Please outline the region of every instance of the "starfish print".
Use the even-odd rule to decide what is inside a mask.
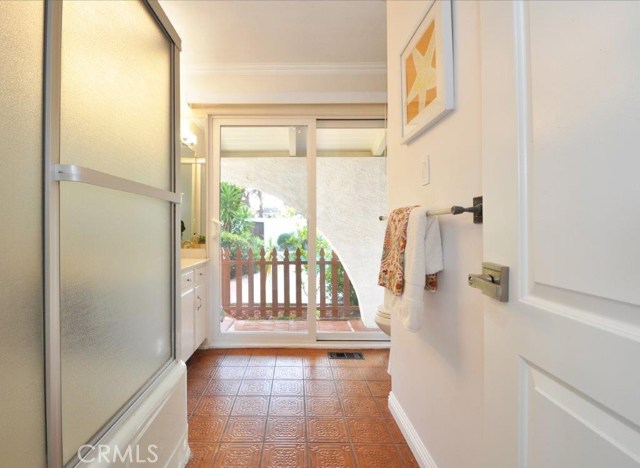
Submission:
[[[419,100],[419,109],[422,110],[428,104],[427,99],[427,91],[437,86],[437,77],[435,63],[435,38],[432,38],[429,43],[424,55],[422,55],[416,47],[412,52],[412,59],[417,74],[411,88],[407,94],[407,101],[411,103],[417,96]]]

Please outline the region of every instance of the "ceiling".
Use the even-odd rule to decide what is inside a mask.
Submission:
[[[386,63],[386,6],[384,0],[230,0],[160,0],[161,5],[184,42],[181,59],[183,68],[218,67],[248,64],[273,64],[354,63]]]
[[[160,0],[161,5],[182,40],[181,63],[181,112],[183,120],[193,122],[199,129],[204,129],[204,117],[192,109],[191,104],[297,103],[386,102],[386,4],[384,0]],[[332,151],[336,150],[367,151],[375,145],[379,132],[356,132],[352,135],[334,136],[318,142],[321,150]],[[259,139],[253,145],[265,150],[271,145],[290,147],[288,130],[279,138],[272,134],[261,137],[254,133],[251,137]],[[238,135],[226,144],[234,151],[248,150],[247,135]]]

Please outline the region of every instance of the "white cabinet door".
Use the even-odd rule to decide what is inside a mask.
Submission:
[[[194,327],[195,323],[194,316],[195,292],[194,289],[190,289],[181,296],[180,325],[180,351],[179,358],[185,362],[190,357],[194,350],[195,339],[194,332]]]
[[[510,301],[504,304],[485,297],[485,415],[486,467],[602,468],[640,467],[640,241],[640,200],[638,136],[640,132],[640,8],[638,2],[608,2],[480,1],[481,25],[484,222],[484,260],[511,267]]]
[[[195,331],[194,329],[195,337],[194,348],[198,348],[202,343],[206,337],[206,313],[207,295],[206,284],[196,286],[195,291]]]

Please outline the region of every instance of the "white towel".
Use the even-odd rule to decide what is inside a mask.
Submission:
[[[424,313],[424,283],[426,274],[434,274],[443,270],[443,256],[441,239],[438,220],[436,216],[430,217],[426,216],[427,209],[423,207],[416,207],[411,212],[407,228],[407,240],[404,259],[404,287],[402,296],[394,296],[392,292],[385,288],[384,305],[392,313],[398,314],[401,322],[409,331],[416,331],[422,326]]]

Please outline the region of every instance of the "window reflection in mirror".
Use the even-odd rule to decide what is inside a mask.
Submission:
[[[206,236],[205,220],[206,216],[205,189],[206,185],[205,180],[206,175],[205,166],[205,158],[197,156],[192,149],[188,146],[181,144],[181,162],[180,177],[182,197],[181,214],[181,242],[183,248],[205,248]]]

